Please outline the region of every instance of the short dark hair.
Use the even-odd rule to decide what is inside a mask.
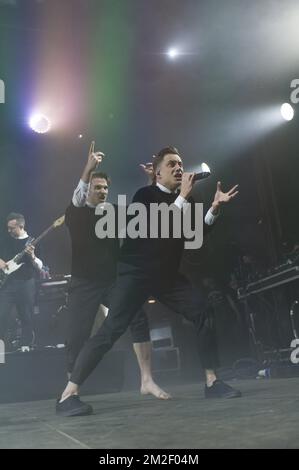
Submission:
[[[12,220],[16,220],[18,225],[24,227],[25,225],[25,218],[22,214],[18,213],[11,212],[7,217],[7,223]]]
[[[101,178],[106,180],[108,185],[112,184],[111,183],[111,180],[107,174],[103,172],[100,172],[96,171],[92,173],[90,179],[90,183],[93,179],[97,178]]]
[[[158,167],[164,159],[165,155],[170,154],[178,155],[179,157],[179,153],[178,149],[173,146],[168,146],[163,148],[162,148],[155,157],[153,162],[153,166],[154,174],[156,174],[156,171]]]

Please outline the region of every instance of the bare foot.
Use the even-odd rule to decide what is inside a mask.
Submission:
[[[152,380],[151,381],[143,382],[140,390],[142,395],[152,394],[154,396],[159,399],[166,400],[172,398],[170,394],[169,394],[163,390]]]
[[[73,392],[75,393],[67,393],[62,395],[60,400],[59,403],[61,403],[71,396],[74,395],[78,395],[78,392]]]

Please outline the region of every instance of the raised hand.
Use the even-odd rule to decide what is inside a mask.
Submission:
[[[229,191],[225,192],[222,191],[221,182],[217,182],[217,187],[216,191],[212,205],[213,209],[218,210],[220,206],[221,205],[230,201],[240,192],[238,190],[237,192],[238,185],[233,186]]]
[[[92,141],[90,147],[88,157],[87,167],[89,171],[93,171],[99,163],[101,163],[104,156],[105,156],[104,153],[97,151],[99,152],[95,152],[95,141]]]
[[[95,152],[95,141],[92,141],[90,147],[87,162],[84,168],[81,178],[84,182],[88,184],[90,179],[91,173],[96,169],[97,165],[101,163],[104,156],[105,156],[104,153],[100,152]]]
[[[148,176],[150,185],[154,180],[155,178],[153,167],[153,163],[149,162],[148,163],[142,164],[139,165],[147,176]]]

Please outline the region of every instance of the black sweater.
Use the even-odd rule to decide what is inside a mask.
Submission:
[[[109,238],[101,239],[97,237],[95,231],[96,223],[101,216],[95,215],[95,209],[87,206],[80,207],[76,207],[71,203],[66,211],[66,215],[65,222],[68,227],[72,243],[72,263],[71,274],[76,277],[91,280],[97,280],[100,285],[107,286],[115,280],[116,272],[116,267],[119,254],[119,243],[118,238],[110,239]]]
[[[183,233],[180,238],[175,238],[171,236],[171,219],[170,222],[170,238],[140,238],[134,239],[126,238],[121,249],[120,261],[134,266],[139,268],[143,271],[155,276],[160,279],[165,276],[170,277],[175,276],[178,270],[183,252],[185,239]],[[169,205],[173,204],[179,194],[168,193],[164,192],[154,185],[139,189],[133,198],[133,202],[139,202],[144,204],[148,210],[150,203],[156,203],[158,204],[165,203]],[[195,211],[195,204],[193,199],[189,198],[188,202],[192,203],[192,210]],[[149,234],[149,209],[147,212],[147,228]],[[204,234],[211,228],[204,224]]]

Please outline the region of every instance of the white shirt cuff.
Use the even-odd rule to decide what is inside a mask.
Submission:
[[[210,208],[206,214],[205,217],[205,223],[208,225],[213,225],[213,224],[218,217],[219,215],[219,211],[217,215],[215,215],[212,213],[212,209]]]
[[[89,184],[80,179],[80,180],[73,194],[72,203],[73,203],[75,207],[81,207],[85,205],[87,197],[89,186]]]
[[[42,260],[38,259],[40,258],[35,257],[35,260],[34,258],[33,262],[38,269],[41,270],[43,266],[43,264]]]
[[[189,204],[187,200],[180,195],[179,195],[174,202],[174,204],[181,210],[182,208],[184,212]]]

